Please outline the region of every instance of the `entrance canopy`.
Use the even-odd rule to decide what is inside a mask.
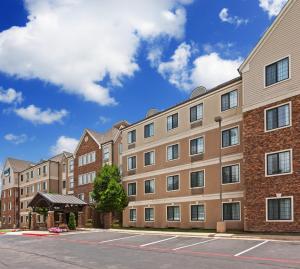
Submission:
[[[34,212],[36,208],[46,208],[50,211],[59,211],[68,212],[81,211],[84,206],[88,204],[76,197],[72,195],[67,195],[53,194],[38,192],[30,202],[28,205],[30,208],[31,206]]]

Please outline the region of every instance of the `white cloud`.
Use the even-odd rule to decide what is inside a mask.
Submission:
[[[186,43],[182,43],[175,51],[169,62],[160,62],[157,68],[159,73],[173,85],[182,90],[189,92],[200,85],[211,88],[238,76],[239,75],[237,70],[242,62],[242,58],[230,59],[223,59],[218,52],[210,52],[196,57],[192,60],[194,54],[192,47]]]
[[[246,19],[236,16],[231,16],[230,17],[228,8],[224,8],[220,11],[219,15],[219,19],[220,18],[222,22],[227,22],[225,23],[233,24],[237,26],[239,26],[243,24],[247,25],[249,21],[250,20]]]
[[[75,150],[79,141],[77,139],[69,137],[64,136],[60,136],[57,140],[55,145],[51,147],[50,151],[52,152],[50,153],[56,155],[61,153],[64,151],[71,152],[72,154]]]
[[[5,90],[0,87],[0,102],[8,104],[17,103],[21,103],[23,100],[22,94],[21,92],[17,92],[15,89],[11,88]]]
[[[103,116],[100,116],[99,119],[99,123],[104,124],[108,123],[111,119],[107,117]]]
[[[11,133],[4,135],[4,139],[12,143],[17,145],[20,144],[25,143],[28,139],[27,135],[26,134],[16,135]]]
[[[68,114],[68,110],[62,109],[58,111],[49,109],[49,108],[43,111],[41,108],[37,107],[34,105],[29,105],[28,107],[24,107],[15,109],[14,111],[17,115],[26,120],[30,121],[35,124],[51,124],[55,122],[62,122],[62,119]]]
[[[60,86],[65,92],[78,95],[87,101],[95,102],[101,105],[115,104],[116,102],[110,95],[110,87],[121,86],[124,78],[132,77],[139,68],[137,61],[137,54],[142,41],[153,43],[158,38],[164,37],[171,38],[179,38],[183,36],[186,19],[185,5],[191,3],[191,0],[121,0],[100,1],[96,0],[43,0],[24,0],[26,9],[28,13],[28,23],[23,27],[16,26],[0,33],[0,71],[19,78],[29,79],[36,78]]]
[[[272,18],[273,16],[277,16],[283,7],[287,2],[287,0],[259,0],[259,5],[264,11],[268,13],[269,18]]]

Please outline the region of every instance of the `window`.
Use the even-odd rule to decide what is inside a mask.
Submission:
[[[119,144],[118,145],[118,151],[119,155],[121,155],[123,151],[123,144],[121,143]]]
[[[205,220],[205,216],[204,205],[191,205],[191,221],[203,221]]]
[[[47,166],[45,166],[47,165],[43,166],[43,175],[46,175],[47,173]]]
[[[79,156],[79,166],[87,165],[88,164],[92,163],[96,161],[96,152],[94,151],[95,152],[91,152],[81,156]]]
[[[136,209],[130,209],[129,212],[129,218],[131,222],[135,222],[136,220]]]
[[[151,123],[144,126],[144,138],[146,138],[154,136],[154,123]]]
[[[167,209],[167,220],[170,221],[180,221],[180,210],[179,206],[168,206]]]
[[[231,203],[223,203],[223,220],[240,220],[240,203],[238,202],[235,202]]]
[[[228,166],[222,167],[222,184],[236,183],[240,182],[239,173],[239,165],[230,165],[232,166]]]
[[[84,193],[80,193],[79,195],[78,193],[78,198],[83,201],[84,201]]]
[[[64,179],[62,182],[62,188],[65,189],[66,189],[66,181]]]
[[[128,183],[128,196],[135,196],[136,194],[136,183],[135,182],[133,183]]]
[[[109,147],[105,147],[103,150],[103,161],[109,161],[110,157],[110,151]]]
[[[22,201],[20,204],[20,208],[23,209],[24,207],[24,205]]]
[[[42,184],[43,190],[46,190],[47,188],[47,182],[45,180]]]
[[[21,182],[23,182],[23,175],[21,175]]]
[[[271,130],[288,126],[290,125],[290,105],[288,104],[287,104],[274,108],[266,110],[266,130]]]
[[[290,198],[280,198],[276,199],[270,198],[272,199],[267,199],[267,220],[274,221],[282,221],[292,220],[292,199]]]
[[[178,113],[177,113],[175,114],[174,114],[170,116],[167,117],[167,130],[169,130],[174,129],[178,127]]]
[[[149,180],[147,180],[144,182],[145,194],[147,194],[154,193],[155,191],[155,180],[153,179]]]
[[[145,166],[152,165],[154,164],[155,160],[154,161],[155,157],[154,151],[150,151],[152,152],[148,152],[144,154],[144,164]]]
[[[128,132],[128,144],[131,144],[136,142],[136,130],[131,130],[133,131]]]
[[[27,172],[26,174],[26,178],[28,181],[29,177],[29,172]]]
[[[69,172],[73,172],[74,170],[74,160],[70,160],[69,163]]]
[[[230,129],[222,131],[222,146],[223,148],[236,145],[239,143],[238,131],[238,127],[235,127]]]
[[[93,198],[93,197],[92,193],[94,192],[89,192],[89,203],[92,204],[95,202]]]
[[[128,157],[128,170],[132,170],[136,169],[136,156],[131,156],[133,157]]]
[[[203,104],[199,104],[199,105],[194,106],[190,108],[190,121],[191,123],[196,121],[204,119],[203,118]]]
[[[190,140],[190,155],[195,155],[200,154],[204,152],[204,142],[203,137],[199,137],[201,138],[198,138]]]
[[[267,154],[267,175],[285,174],[291,172],[291,152],[289,151],[286,151],[282,152]]]
[[[69,187],[71,191],[72,189],[73,191],[74,185],[74,177],[70,177]]]
[[[92,183],[94,180],[96,176],[96,172],[94,172],[96,171],[84,174],[79,175],[78,180],[78,185],[82,185]]]
[[[41,173],[41,168],[38,168],[38,174],[40,177]]]
[[[169,146],[167,148],[167,160],[170,160],[168,161],[178,159],[179,155],[179,145],[177,144]]]
[[[204,187],[204,171],[195,171],[197,172],[192,172],[190,175],[190,184],[191,188],[197,188]]]
[[[286,58],[274,63],[267,66],[266,65],[265,74],[266,79],[265,84],[267,86],[269,86],[278,82],[285,80],[289,78],[289,59],[288,57]]]
[[[179,189],[179,176],[177,175],[173,175],[175,176],[168,176],[167,179],[167,191],[174,191]]]
[[[154,208],[145,208],[145,221],[154,221]]]
[[[41,184],[39,182],[37,185],[37,191],[40,191],[41,189]]]
[[[235,90],[230,92],[229,92],[221,96],[221,111],[225,111],[236,107],[238,106],[238,94],[237,90]]]
[[[31,178],[33,178],[34,174],[32,170],[30,173],[31,174]]]

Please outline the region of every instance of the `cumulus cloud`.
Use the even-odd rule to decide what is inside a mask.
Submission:
[[[23,100],[22,94],[21,92],[17,92],[15,89],[11,88],[4,90],[4,89],[0,87],[0,103],[3,102],[1,103],[11,104],[16,103],[14,104],[21,103]]]
[[[27,107],[23,107],[15,109],[14,110],[14,111],[17,115],[25,120],[31,121],[32,123],[37,124],[51,124],[55,122],[62,122],[62,120],[68,113],[68,111],[64,109],[58,110],[53,110],[49,109],[43,110],[41,108],[37,107],[34,105],[30,105]]]
[[[242,58],[230,59],[222,58],[219,53],[210,51],[205,54],[195,56],[196,53],[190,44],[182,43],[175,51],[173,55],[171,56],[170,61],[165,62],[161,61],[157,67],[158,72],[173,85],[182,90],[189,92],[200,85],[211,88],[238,76],[239,75],[237,70],[242,62]]]
[[[249,21],[250,20],[246,19],[236,16],[231,16],[230,17],[228,8],[224,8],[220,11],[219,15],[219,19],[220,18],[222,22],[224,22],[238,26],[242,25],[243,24],[247,25]]]
[[[24,0],[26,9],[28,13],[28,21],[24,27],[16,26],[0,33],[0,71],[19,78],[30,79],[36,78],[60,86],[65,92],[78,95],[87,101],[95,102],[101,105],[116,104],[114,98],[110,96],[110,88],[117,86],[122,86],[123,79],[132,77],[139,68],[137,61],[138,50],[142,42],[148,42],[152,43],[158,38],[164,37],[171,38],[179,38],[183,36],[186,19],[185,5],[191,3],[191,0],[121,0],[107,0],[103,1],[95,0],[77,0],[73,1],[67,0]]]
[[[111,119],[107,117],[103,116],[100,116],[99,119],[99,123],[101,124],[105,124],[109,122],[110,122]]]
[[[268,13],[269,18],[272,18],[273,16],[277,16],[283,7],[287,2],[287,0],[259,0],[259,5],[264,11]]]
[[[79,141],[77,139],[69,137],[64,136],[60,136],[57,140],[55,144],[50,148],[51,154],[56,155],[61,153],[64,151],[71,152],[72,154],[75,150]]]
[[[6,134],[4,137],[5,140],[10,142],[16,145],[24,143],[28,140],[28,138],[26,134],[16,135],[17,134],[8,133],[10,134]]]

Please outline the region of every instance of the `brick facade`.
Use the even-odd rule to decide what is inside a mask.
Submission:
[[[19,201],[18,196],[18,189],[17,187],[13,187],[8,189],[2,190],[1,201],[1,206],[2,228],[15,228],[17,223],[17,221],[19,214],[19,209],[18,205]],[[11,209],[9,209],[9,204],[11,204]]]
[[[250,231],[254,231],[295,232],[300,230],[300,153],[300,96],[296,96],[291,98],[256,109],[244,113],[244,126],[243,130],[244,144],[244,176],[246,184],[245,224],[245,230]],[[266,221],[266,198],[272,197],[276,197],[276,193],[282,196],[293,196],[294,212],[294,221],[290,222],[270,222]],[[282,104],[290,101],[292,105],[292,126],[268,132],[264,131],[264,109]],[[292,174],[267,177],[265,175],[265,153],[278,151],[288,149],[292,149]]]

